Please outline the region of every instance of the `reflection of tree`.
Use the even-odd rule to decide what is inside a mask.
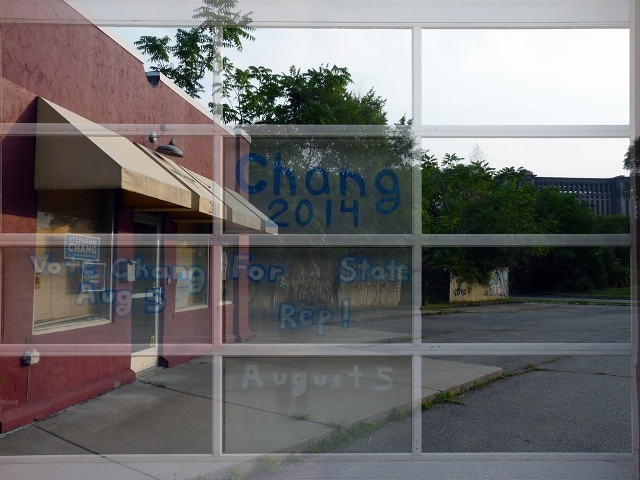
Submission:
[[[104,232],[106,227],[105,220],[105,206],[107,198],[103,193],[84,191],[70,191],[44,191],[39,194],[37,223],[39,232],[62,233],[68,232],[83,233],[89,233]]]
[[[527,172],[522,169],[507,168],[497,171],[490,167],[484,160],[484,155],[479,148],[474,148],[472,161],[468,164],[461,163],[463,159],[453,154],[446,154],[440,164],[434,157],[425,156],[422,165],[423,231],[428,234],[501,234],[543,233],[544,229],[538,220],[536,209],[536,193],[533,187],[527,180]],[[424,262],[430,271],[447,271],[471,284],[475,283],[486,284],[495,270],[517,266],[525,254],[540,254],[543,250],[508,247],[492,247],[488,248],[451,248],[425,249]]]
[[[178,29],[174,41],[169,37],[143,36],[133,44],[148,57],[148,60],[154,64],[151,69],[162,73],[173,80],[177,85],[194,98],[199,98],[204,89],[201,81],[208,72],[229,74],[234,68],[228,58],[222,55],[224,48],[242,50],[242,41],[254,39],[249,26],[251,22],[250,14],[243,14],[235,10],[237,0],[203,0],[203,5],[195,10],[194,19],[200,19],[204,22],[198,27],[187,29]],[[209,106],[214,113],[221,115],[221,106],[210,102]],[[215,91],[222,90],[222,84],[218,83],[213,85]]]
[[[596,288],[615,287],[624,287],[629,285],[629,249],[625,247],[583,247],[581,248],[548,248],[543,256],[526,258],[519,269],[514,271],[512,277],[514,290],[520,292],[533,293],[582,292]],[[630,219],[626,214],[606,217],[596,215],[574,195],[564,194],[556,187],[547,187],[536,191],[536,212],[546,233],[589,234],[629,233]]]
[[[264,180],[264,187],[250,195],[251,202],[278,224],[280,233],[349,233],[360,234],[383,233],[409,233],[411,225],[411,172],[412,150],[407,149],[403,152],[398,144],[405,139],[394,137],[396,127],[388,127],[388,135],[375,138],[252,138],[252,154],[259,156],[264,165],[252,161],[250,165],[249,182],[252,186]]]
[[[629,171],[631,175],[638,175],[640,172],[640,135],[631,143],[625,155],[623,163],[624,168]]]
[[[225,84],[223,93],[229,104],[225,106],[225,121],[244,125],[251,124],[292,125],[384,125],[388,122],[384,108],[386,102],[371,89],[365,94],[355,94],[348,89],[353,80],[347,69],[343,67],[321,65],[318,69],[308,69],[305,73],[292,66],[288,73],[275,73],[269,68],[251,66],[246,69],[233,68]]]
[[[39,227],[41,231],[46,230],[59,233],[66,232],[87,233],[103,231],[103,222],[95,219],[89,219],[47,212],[39,212],[38,219]]]
[[[565,194],[553,186],[536,190],[528,180],[528,171],[521,169],[507,168],[497,171],[487,164],[481,151],[477,147],[472,154],[474,160],[467,164],[454,154],[447,154],[440,163],[428,155],[424,157],[422,168],[423,208],[423,232],[429,234],[587,234],[624,233],[629,231],[629,218],[625,216],[602,217],[596,215],[574,195]],[[567,248],[490,246],[474,248],[463,247],[424,249],[423,273],[432,291],[439,288],[446,294],[451,276],[458,277],[459,283],[452,294],[463,295],[462,281],[487,285],[496,271],[509,268],[514,289],[522,293],[536,293],[585,291],[589,289],[629,285],[628,250],[605,247],[589,248]]]

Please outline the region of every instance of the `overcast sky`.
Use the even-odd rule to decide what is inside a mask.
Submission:
[[[629,123],[629,30],[578,30],[431,30],[423,32],[423,123],[429,125],[624,125]],[[389,122],[394,123],[403,115],[411,116],[411,36],[409,30],[261,29],[254,32],[256,41],[245,43],[243,52],[227,52],[237,66],[243,68],[252,65],[265,66],[278,73],[287,71],[292,64],[303,70],[324,65],[347,67],[353,78],[353,91],[365,93],[372,88],[385,99]],[[620,165],[629,141],[623,139],[425,139],[422,145],[440,158],[445,152],[467,157],[476,143],[481,147],[490,165],[496,168],[511,166],[527,168],[540,176],[608,177],[625,174]],[[118,33],[131,42],[143,34],[172,35],[172,30],[149,29],[117,29]],[[209,102],[206,94],[202,101]]]

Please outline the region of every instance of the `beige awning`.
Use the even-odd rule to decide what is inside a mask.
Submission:
[[[234,234],[245,233],[262,233],[277,234],[277,226],[267,217],[238,193],[180,165],[171,159],[136,143],[139,149],[155,161],[191,191],[191,208],[187,210],[177,210],[171,213],[174,218],[186,221],[210,221],[212,217],[224,221],[224,233]]]
[[[55,135],[48,131],[38,135],[36,139],[36,152],[34,185],[36,190],[87,189],[121,189],[125,191],[125,203],[131,207],[156,208],[160,210],[169,210],[173,208],[190,208],[192,199],[191,191],[127,139],[96,124],[62,107],[42,98],[38,98],[37,111],[38,126],[45,124],[55,124],[69,128],[60,128],[60,134]]]
[[[222,202],[218,199],[214,199],[210,191],[206,189],[199,179],[196,178],[195,173],[178,164],[171,159],[139,144],[135,144],[143,153],[155,162],[168,173],[174,177],[179,183],[190,191],[191,197],[189,209],[178,212],[186,216],[191,215],[191,218],[204,218],[210,221],[212,217],[220,219],[224,219],[223,215]]]
[[[278,235],[278,228],[276,224],[238,193],[228,188],[214,184],[214,188],[216,187],[221,188],[222,192],[223,205],[226,211],[227,222],[225,225],[225,233],[245,233],[247,227],[255,229],[257,228],[262,232],[275,235]]]
[[[168,211],[176,219],[187,221],[209,221],[213,218],[224,220],[224,233],[264,233],[277,234],[277,226],[239,194],[216,183],[139,144],[134,144],[127,139],[60,106],[42,98],[38,98],[37,122],[42,131],[36,138],[35,190],[111,189],[120,189],[124,191],[124,202],[127,207],[152,211]],[[56,125],[55,129],[40,127],[45,124]]]
[[[220,200],[222,205],[223,217],[225,219],[224,232],[233,234],[248,233],[252,231],[257,231],[270,234],[278,234],[277,225],[246,199],[237,192],[227,187],[223,187],[215,182],[196,173],[192,172],[193,174],[214,198]]]

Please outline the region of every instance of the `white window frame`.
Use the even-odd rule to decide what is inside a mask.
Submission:
[[[521,462],[518,466],[523,472],[534,460],[540,467],[558,462],[564,475],[573,468],[579,471],[579,462],[590,460],[599,465],[632,466],[637,459],[638,423],[635,375],[631,381],[634,394],[632,420],[632,454],[562,454],[454,453],[432,454],[422,452],[422,356],[477,355],[619,355],[631,357],[635,366],[637,356],[636,337],[627,344],[533,343],[503,344],[434,344],[422,342],[421,287],[421,264],[423,247],[452,246],[468,247],[497,245],[536,246],[541,244],[566,247],[595,246],[629,246],[635,260],[636,242],[635,226],[631,235],[610,235],[605,238],[592,235],[547,235],[543,236],[519,235],[422,235],[422,217],[414,215],[411,235],[387,235],[381,243],[362,238],[362,243],[370,246],[398,242],[412,247],[412,311],[412,344],[354,345],[352,351],[341,344],[341,349],[354,355],[377,355],[411,356],[413,385],[412,448],[411,454],[416,461],[432,462],[438,460],[464,460],[471,472],[480,466],[486,467],[497,460]],[[422,65],[422,30],[429,28],[532,28],[578,28],[596,25],[577,22],[555,23],[548,21],[510,24],[485,22],[468,25],[434,24],[401,25],[412,30],[412,98],[413,132],[419,143],[426,138],[635,138],[640,119],[634,108],[634,98],[640,98],[636,77],[640,78],[634,45],[640,38],[635,25],[640,25],[640,15],[634,10],[635,0],[631,0],[631,22],[606,21],[597,25],[604,28],[630,28],[632,73],[630,102],[632,110],[630,125],[455,125],[424,125],[422,119],[423,100]],[[213,454],[222,458],[232,457],[223,453],[223,358],[253,355],[257,351],[263,356],[334,356],[337,345],[299,345],[279,344],[261,345],[258,349],[240,345],[224,345],[213,357],[214,373]],[[251,236],[248,243],[254,246],[277,243],[288,246],[307,246],[315,244],[312,237],[281,234],[276,240],[263,236]],[[413,179],[413,211],[421,213],[421,172],[416,166]],[[310,27],[307,21],[291,21],[287,22],[265,21],[263,25],[256,23],[255,27]],[[334,246],[359,244],[358,239],[345,239],[338,235],[326,235],[322,240]],[[375,26],[375,22],[370,23],[354,21],[350,24],[331,25],[330,21],[322,27],[365,28]],[[632,288],[632,332],[637,331],[637,299]],[[370,461],[372,454],[353,454],[348,457],[354,461]],[[330,462],[333,457],[328,454],[321,457]],[[634,267],[631,274],[635,285],[636,272]],[[221,339],[221,330],[215,336]],[[382,460],[385,454],[377,454]]]
[[[640,64],[636,45],[640,44],[640,0],[524,0],[516,2],[501,0],[394,2],[385,10],[382,3],[365,0],[338,2],[326,0],[291,0],[274,9],[269,1],[240,0],[237,7],[245,12],[253,11],[254,27],[367,28],[406,28],[412,31],[412,64],[414,133],[419,140],[432,136],[433,126],[422,124],[421,33],[422,28],[630,28],[631,58],[630,125],[614,126],[458,126],[438,129],[437,137],[467,137],[505,138],[512,137],[549,138],[554,137],[607,137],[634,138],[640,134],[640,108],[635,107],[640,98]],[[636,225],[633,221],[631,235],[598,236],[586,235],[550,235],[534,238],[529,236],[467,235],[430,236],[421,234],[421,217],[414,215],[412,235],[391,235],[388,239],[411,246],[413,265],[421,264],[423,246],[469,246],[497,244],[520,246],[538,245],[542,239],[549,246],[626,246],[631,248],[632,306],[631,322],[633,335],[629,344],[436,344],[422,343],[420,306],[421,274],[419,268],[412,277],[413,303],[412,332],[415,339],[412,344],[353,345],[349,356],[410,356],[413,360],[413,404],[418,407],[421,396],[422,356],[509,354],[528,355],[623,355],[631,357],[635,372],[638,358],[638,313],[636,288],[638,251]],[[349,455],[350,461],[366,463],[397,458],[425,463],[419,467],[431,472],[446,472],[449,465],[464,463],[470,473],[481,471],[486,475],[488,469],[506,459],[513,474],[538,469],[542,479],[557,471],[560,478],[566,478],[581,466],[628,467],[638,472],[638,437],[637,384],[635,373],[632,377],[632,442],[633,454],[439,454],[422,454],[422,434],[421,409],[417,408],[412,419],[413,443],[411,456],[375,454]],[[219,317],[213,317],[213,461],[231,464],[243,461],[255,461],[255,456],[222,455],[223,388],[222,365],[224,357],[255,355],[266,356],[335,356],[335,345],[222,345],[222,324]],[[126,8],[114,8],[114,0],[67,0],[91,9],[97,26],[162,26],[187,27],[199,24],[191,15],[200,2],[171,2],[162,8],[150,9],[147,1],[126,2]],[[222,221],[214,220],[213,243],[237,245],[266,245],[276,240],[290,246],[312,246],[315,239],[302,236],[279,236],[275,239],[264,236],[230,236],[223,234]],[[169,460],[162,456],[134,456],[113,461],[118,468],[127,463],[143,469],[147,462],[162,462],[163,472],[174,467],[178,472],[185,462],[193,462],[200,472],[204,461],[202,457],[180,456]],[[218,135],[214,139],[213,163],[218,175],[213,178],[221,178],[222,139]],[[420,171],[416,167],[413,202],[419,213],[421,202]],[[66,459],[55,461],[34,458],[21,463],[26,472],[30,463],[47,463],[52,467],[72,460]],[[331,236],[332,245],[353,245],[355,240]],[[415,14],[402,14],[404,7],[418,8]],[[331,455],[316,455],[319,461],[336,459]],[[60,348],[61,354],[78,353],[72,348]],[[364,238],[355,242],[373,246],[371,241]],[[97,469],[99,465],[91,460],[86,468]],[[344,355],[348,347],[339,346]]]

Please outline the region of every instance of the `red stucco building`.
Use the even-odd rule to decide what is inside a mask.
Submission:
[[[246,285],[229,286],[224,280],[227,252],[212,242],[217,230],[234,233],[270,231],[264,218],[226,185],[232,186],[234,159],[249,143],[214,121],[210,113],[165,78],[147,78],[140,59],[61,0],[24,1],[3,0],[3,16],[12,20],[0,25],[1,82],[0,86],[1,144],[1,207],[0,294],[0,432],[4,432],[136,379],[135,371],[155,365],[171,366],[205,352],[221,342],[242,340],[251,336],[246,325],[247,309],[233,300]],[[167,144],[172,137],[184,156],[172,159],[154,152],[158,145]],[[223,157],[232,168],[224,169]]]

